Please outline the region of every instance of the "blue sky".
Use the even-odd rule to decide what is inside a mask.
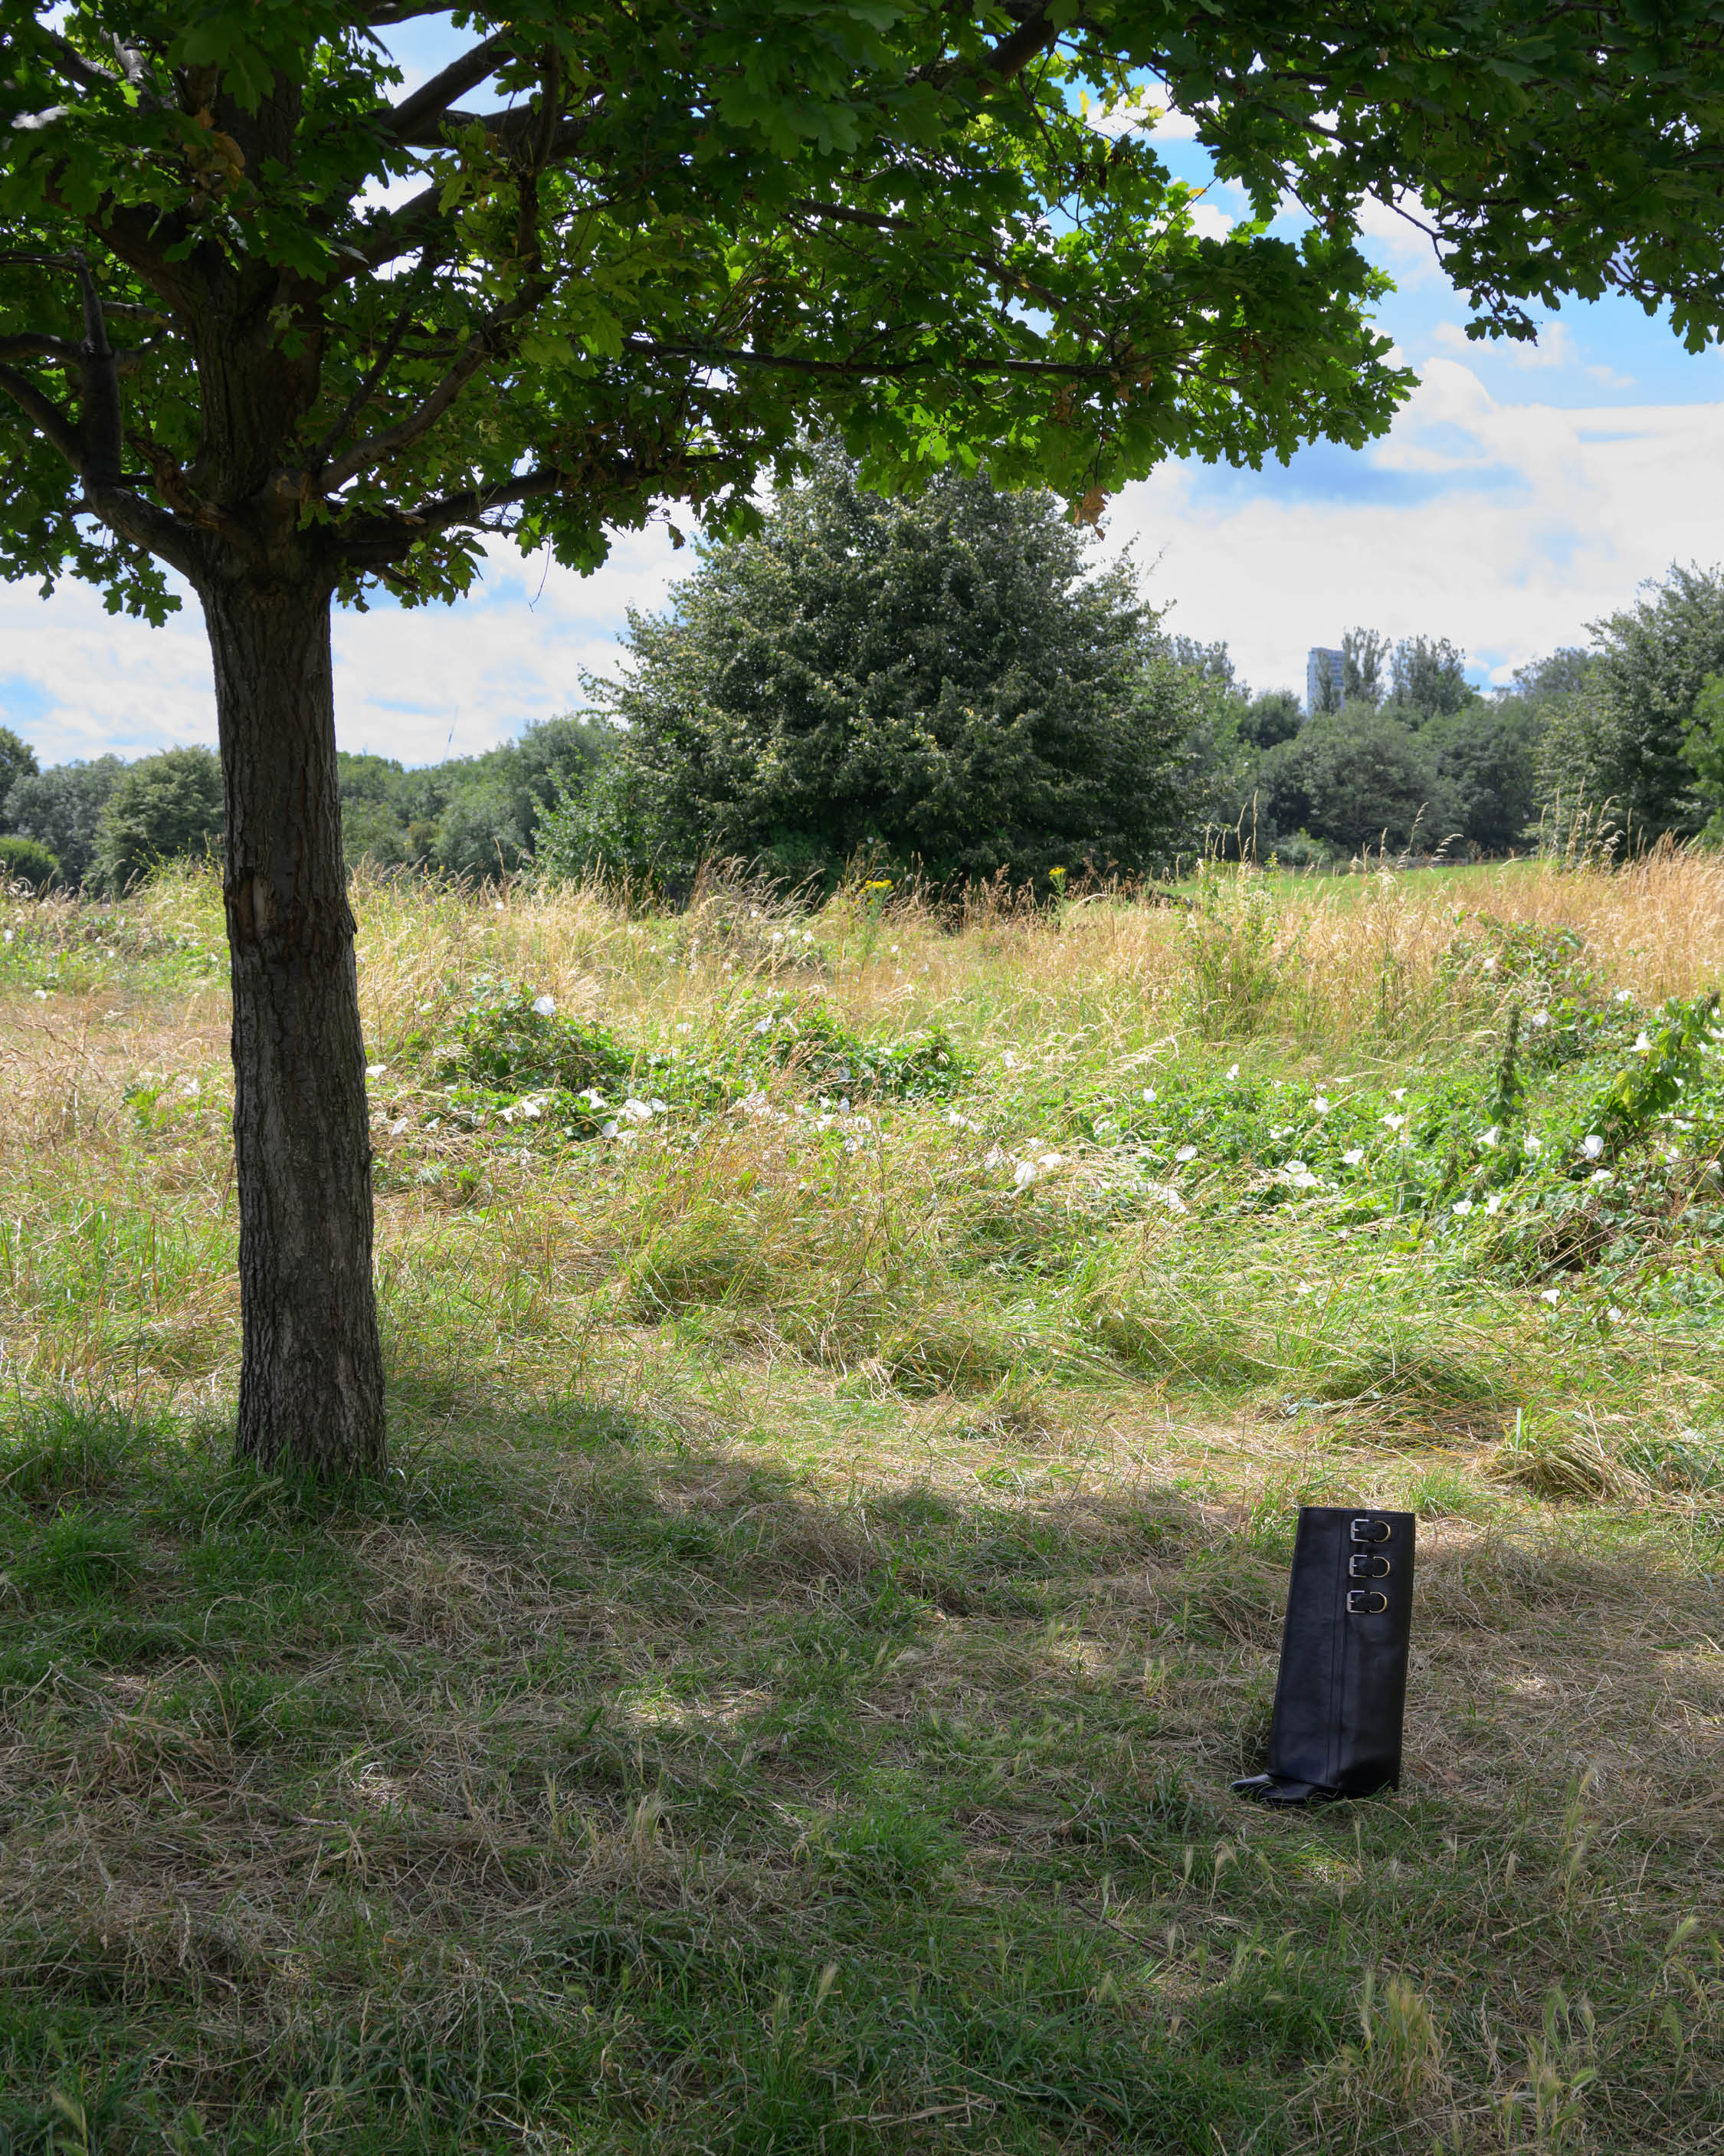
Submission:
[[[1110,506],[1105,547],[1129,547],[1171,629],[1229,641],[1244,677],[1257,686],[1299,685],[1308,644],[1336,642],[1349,625],[1447,636],[1468,651],[1475,680],[1496,684],[1539,653],[1585,639],[1587,623],[1625,603],[1672,562],[1724,558],[1714,503],[1724,441],[1724,357],[1686,354],[1665,324],[1619,300],[1567,308],[1544,326],[1537,347],[1468,342],[1465,307],[1414,230],[1385,208],[1370,216],[1367,249],[1396,281],[1379,321],[1421,384],[1388,437],[1357,453],[1321,444],[1257,475],[1172,461]],[[660,603],[680,562],[662,530],[623,536],[608,567],[589,580],[511,555],[493,557],[482,592],[453,610],[406,614],[387,603],[335,624],[341,742],[419,762],[481,749],[578,701],[582,669],[612,670],[626,607]],[[44,603],[30,585],[0,589],[0,718],[31,738],[45,762],[214,738],[210,671],[195,603],[162,631],[105,616],[95,593],[68,586]],[[409,86],[459,49],[446,24],[426,19],[395,33]],[[1157,128],[1157,145],[1173,172],[1200,186],[1213,180],[1203,152],[1178,116]],[[1201,213],[1217,231],[1246,209],[1237,190],[1212,183]]]

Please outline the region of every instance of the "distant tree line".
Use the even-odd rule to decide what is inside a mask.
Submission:
[[[339,757],[347,860],[480,878],[604,868],[683,886],[714,855],[743,858],[789,880],[832,880],[858,859],[945,884],[999,874],[1044,885],[1082,871],[1149,873],[1209,845],[1300,865],[1379,848],[1490,854],[1600,836],[1724,840],[1724,572],[1675,567],[1634,606],[1591,626],[1592,641],[1521,669],[1511,690],[1485,695],[1467,680],[1465,654],[1444,638],[1347,632],[1341,680],[1309,714],[1290,690],[1254,693],[1238,676],[1227,646],[1173,635],[1142,597],[1129,560],[1095,568],[1090,540],[1049,495],[995,491],[981,475],[938,475],[918,496],[889,501],[865,491],[834,454],[808,482],[780,491],[752,537],[704,549],[664,613],[629,614],[627,672],[587,684],[592,709],[537,723],[485,754],[413,768],[377,755]],[[116,891],[160,860],[203,852],[220,839],[223,806],[218,760],[201,747],[41,768],[28,745],[0,726],[0,874]]]

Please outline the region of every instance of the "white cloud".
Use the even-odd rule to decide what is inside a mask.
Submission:
[[[1639,583],[1679,559],[1711,562],[1721,552],[1714,503],[1699,478],[1724,456],[1724,404],[1572,409],[1494,399],[1467,367],[1436,358],[1387,440],[1359,461],[1357,491],[1300,495],[1267,480],[1262,490],[1208,487],[1202,470],[1172,464],[1118,496],[1107,521],[1113,543],[1136,537],[1156,603],[1177,603],[1170,625],[1197,638],[1229,639],[1243,674],[1259,686],[1299,685],[1306,649],[1358,623],[1391,634],[1449,634],[1499,680],[1538,653],[1585,639],[1585,623],[1629,602]]]
[[[1198,124],[1193,116],[1161,102],[1154,92],[1147,90],[1108,112],[1093,104],[1084,115],[1087,126],[1111,139],[1145,129],[1160,143],[1196,141]]]
[[[1194,204],[1190,213],[1190,220],[1193,229],[1200,237],[1222,240],[1230,232],[1236,220],[1217,205],[1207,201]]]

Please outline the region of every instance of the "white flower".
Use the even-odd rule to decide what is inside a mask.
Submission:
[[[1177,1162],[1186,1163],[1194,1159],[1198,1154],[1195,1146],[1188,1144],[1177,1150],[1174,1157]]]
[[[895,943],[890,947],[890,955],[898,955],[900,951],[900,946]]]
[[[1026,1188],[1034,1182],[1037,1172],[1034,1164],[1028,1161],[1019,1161],[1014,1168],[1013,1179],[1015,1186],[1021,1189]]]
[[[1591,1133],[1585,1137],[1581,1144],[1580,1151],[1586,1158],[1595,1160],[1601,1157],[1604,1150],[1605,1141],[1601,1134]]]
[[[9,928],[4,931],[3,940],[6,944],[11,944],[14,940],[14,932]]]
[[[762,1091],[756,1090],[745,1097],[739,1105],[742,1111],[752,1117],[758,1117],[770,1115],[772,1111],[769,1097]],[[630,1106],[639,1106],[644,1105],[636,1102],[626,1102],[623,1113],[627,1115]]]
[[[1018,1058],[1013,1051],[1008,1050],[1003,1052],[1002,1059],[1003,1067],[1008,1070],[1017,1068]]]
[[[1614,1179],[1611,1171],[1598,1169],[1593,1172],[1588,1179],[1592,1184],[1604,1184],[1611,1183]]]
[[[1344,1164],[1350,1166],[1357,1166],[1363,1161],[1365,1155],[1362,1148],[1356,1147],[1345,1152],[1342,1157]]]
[[[1332,1104],[1327,1097],[1320,1094],[1314,1097],[1312,1106],[1314,1111],[1320,1116],[1326,1116],[1330,1112]]]
[[[201,1081],[194,1076],[182,1079],[180,1090],[183,1096],[195,1097],[201,1092]]]
[[[1464,1199],[1451,1205],[1451,1211],[1456,1217],[1465,1217],[1470,1214],[1474,1209],[1473,1203],[1470,1199]]]
[[[607,1138],[613,1138],[618,1136],[618,1125],[615,1120],[607,1122],[602,1127],[601,1135]]]
[[[948,1112],[947,1122],[950,1127],[974,1132],[979,1128],[979,1125],[954,1109]]]
[[[1553,1306],[1559,1301],[1560,1290],[1553,1288],[1541,1292],[1540,1299]]]
[[[1537,1135],[1530,1132],[1524,1137],[1522,1142],[1525,1152],[1529,1155],[1536,1155],[1542,1150],[1542,1142]]]
[[[1619,1306],[1612,1306],[1608,1308],[1607,1316],[1610,1322],[1616,1323],[1623,1322],[1624,1313]]]
[[[1285,1163],[1285,1172],[1289,1176],[1297,1178],[1309,1173],[1308,1165],[1301,1159],[1293,1159]]]
[[[1306,1281],[1301,1281],[1295,1288],[1296,1297],[1303,1298],[1314,1291],[1312,1284]]]
[[[1239,1070],[1239,1066],[1237,1062],[1229,1067],[1225,1077],[1229,1081],[1237,1079]]]
[[[541,1119],[542,1113],[542,1106],[539,1101],[532,1100],[526,1100],[521,1102],[520,1111],[523,1116],[530,1120]]]
[[[365,1075],[368,1081],[376,1079],[384,1074],[387,1065],[382,1062],[366,1065]]]
[[[1065,1164],[1064,1157],[1055,1152],[1049,1152],[1039,1158],[1036,1164],[1039,1172],[1044,1173],[1054,1171]]]
[[[594,1111],[603,1111],[607,1106],[604,1098],[596,1088],[589,1087],[577,1096],[579,1101]]]
[[[1004,1164],[1008,1158],[1005,1152],[996,1143],[983,1157],[983,1166],[989,1169],[996,1169]]]
[[[661,1114],[668,1112],[668,1104],[654,1096],[648,1103],[653,1114]]]
[[[1405,1115],[1386,1114],[1381,1119],[1384,1126],[1392,1131],[1399,1130],[1404,1127],[1408,1120]]]
[[[1485,1199],[1485,1209],[1488,1215],[1495,1215],[1501,1210],[1503,1201],[1501,1194],[1492,1193]]]
[[[555,998],[547,993],[535,998],[531,1007],[536,1014],[546,1018],[556,1015],[557,1007]]]
[[[779,943],[784,941],[784,935],[782,930],[773,930],[770,941],[775,944]]]
[[[1532,1014],[1531,1019],[1531,1024],[1536,1029],[1542,1029],[1548,1025],[1550,1019],[1549,1011],[1542,1009]]]
[[[1646,1031],[1643,1028],[1633,1045],[1633,1053],[1644,1054],[1651,1052],[1652,1045]]]
[[[1097,1137],[1114,1131],[1117,1127],[1111,1120],[1104,1118],[1097,1121],[1094,1127]]]
[[[1500,1137],[1500,1127],[1493,1126],[1480,1134],[1480,1145],[1488,1147],[1496,1147]]]
[[[499,911],[505,911],[503,901],[495,901],[493,909]]]
[[[772,1030],[774,1021],[772,1014],[769,1014],[755,1024],[752,1030],[755,1035],[762,1035],[767,1034]]]
[[[1631,1000],[1631,992],[1625,988],[1621,988],[1614,992],[1614,999],[1619,1004],[1626,1003]]]
[[[1398,1101],[1404,1101],[1408,1090],[1405,1086],[1393,1090],[1392,1097]]]
[[[626,1099],[619,1112],[622,1119],[634,1125],[644,1124],[651,1120],[653,1112],[648,1103],[631,1096]]]
[[[685,1034],[691,1030],[691,1024],[688,1021],[682,1021],[676,1025],[675,1031],[680,1034]]]
[[[1483,970],[1488,973],[1495,970],[1499,960],[1494,956],[1485,957],[1483,963]]]
[[[406,1116],[403,1116],[388,1126],[389,1134],[393,1137],[399,1137],[408,1130],[409,1119]]]
[[[35,1000],[48,1000],[48,991],[38,989],[33,992]]]
[[[1142,1090],[1142,1098],[1146,1103],[1153,1103],[1157,1098],[1156,1090],[1152,1087],[1145,1086]]]

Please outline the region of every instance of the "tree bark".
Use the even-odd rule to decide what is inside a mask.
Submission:
[[[387,1461],[382,1371],[372,1276],[372,1163],[354,945],[340,826],[327,583],[241,578],[199,580],[213,661],[226,804],[224,897],[230,954],[243,1340],[237,1451],[274,1471],[329,1479],[380,1472]]]

